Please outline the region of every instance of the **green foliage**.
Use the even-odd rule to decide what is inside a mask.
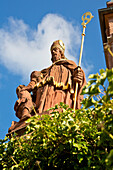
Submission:
[[[99,74],[89,75],[90,80],[83,90],[82,94],[88,95],[82,102],[83,106],[81,109],[74,111],[66,105],[62,103],[50,109],[52,113],[50,115],[34,116],[27,120],[29,124],[27,127],[26,134],[21,137],[17,137],[16,134],[9,141],[7,137],[3,140],[0,140],[0,168],[5,170],[22,169],[28,169],[32,170],[37,169],[41,170],[54,169],[68,169],[82,170],[91,169],[101,170],[108,169],[108,170],[113,169],[113,111],[112,113],[113,107],[113,69],[111,70],[106,69],[106,72],[102,69]]]

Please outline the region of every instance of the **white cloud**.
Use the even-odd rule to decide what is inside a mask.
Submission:
[[[7,27],[0,29],[0,60],[5,67],[14,73],[17,74],[21,75],[24,79],[34,70],[40,70],[47,67],[51,64],[51,60],[50,47],[53,41],[60,39],[62,39],[66,47],[66,51],[65,54],[68,59],[73,59],[76,63],[76,57],[80,56],[79,55],[78,52],[80,45],[81,41],[81,37],[80,26],[78,25],[74,26],[72,22],[67,21],[62,17],[55,14],[48,14],[42,19],[41,23],[38,24],[36,30],[32,30],[28,25],[23,22],[25,21],[15,19],[13,18],[9,18],[9,23],[8,21]],[[74,57],[71,56],[73,55]]]

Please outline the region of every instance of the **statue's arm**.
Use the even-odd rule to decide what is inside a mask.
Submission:
[[[30,92],[34,89],[36,82],[36,81],[31,80],[29,84],[22,89],[22,91],[26,90]]]
[[[30,92],[35,88],[36,84],[40,81],[41,77],[41,72],[39,71],[33,71],[31,74],[30,79],[30,83],[26,86],[23,88],[22,87],[22,91],[26,90]]]

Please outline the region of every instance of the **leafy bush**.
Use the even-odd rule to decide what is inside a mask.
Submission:
[[[95,169],[100,170],[109,169],[113,169],[113,111],[112,113],[113,107],[113,69],[111,70],[106,69],[105,71],[102,69],[99,74],[90,75],[89,78],[91,79],[87,84],[83,90],[82,94],[87,95],[85,99],[82,101],[83,105],[82,109],[74,111],[67,106],[63,102],[53,108],[51,108],[52,112],[50,116],[46,115],[39,116],[39,115],[34,116],[27,120],[27,123],[31,123],[27,127],[26,134],[20,137],[16,137],[16,133],[9,141],[6,136],[4,140],[0,140],[0,163],[1,169],[37,169],[41,170],[54,169],[73,169],[78,170]]]

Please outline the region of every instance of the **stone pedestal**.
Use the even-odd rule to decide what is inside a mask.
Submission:
[[[10,139],[11,137],[15,132],[17,135],[17,136],[21,136],[25,133],[27,124],[26,125],[25,121],[21,121],[23,122],[16,122],[15,127],[13,130],[7,132],[9,133],[5,135],[8,136]]]

